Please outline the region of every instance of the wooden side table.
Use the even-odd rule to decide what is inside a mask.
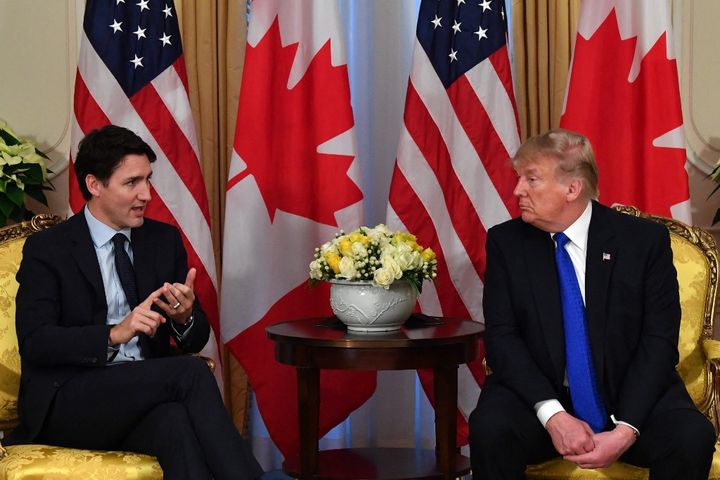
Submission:
[[[466,474],[470,469],[469,459],[459,454],[456,446],[457,372],[458,365],[474,360],[478,354],[478,341],[484,331],[481,324],[467,320],[413,316],[401,330],[395,332],[366,334],[350,333],[334,318],[311,318],[272,325],[266,329],[267,336],[276,343],[276,358],[280,363],[295,366],[297,371],[299,416],[300,450],[299,458],[285,459],[284,470],[291,475],[302,478],[443,478],[450,479]],[[396,370],[430,368],[434,374],[434,383],[436,426],[436,452],[411,449],[343,449],[318,451],[320,369]]]

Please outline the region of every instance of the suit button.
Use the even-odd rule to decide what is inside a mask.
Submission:
[[[53,383],[53,387],[58,388],[60,387],[60,383],[58,381],[54,381]]]

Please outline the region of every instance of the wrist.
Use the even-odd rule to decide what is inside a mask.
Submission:
[[[174,323],[180,326],[185,326],[190,324],[194,319],[194,314],[192,311],[191,313],[186,319],[182,320],[173,320]]]
[[[112,347],[116,346],[119,342],[116,341],[114,337],[114,331],[115,333],[117,326],[113,326],[109,329],[108,334],[108,347]]]
[[[632,428],[626,425],[622,424],[617,424],[613,430],[619,434],[624,440],[630,444],[634,443],[638,436],[638,433]]]

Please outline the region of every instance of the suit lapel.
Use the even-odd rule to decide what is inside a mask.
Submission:
[[[93,311],[98,313],[93,320],[100,323],[106,322],[107,308],[105,290],[100,269],[91,236],[86,222],[84,216],[84,211],[82,210],[66,221],[71,225],[70,236],[72,241],[71,254],[77,264],[79,269],[88,281],[92,287],[94,295],[94,306]]]
[[[611,276],[616,258],[617,246],[612,228],[607,217],[607,208],[593,202],[593,212],[589,229],[586,262],[586,284],[585,288],[586,304],[586,315],[592,352],[598,380],[602,382],[604,358],[604,344],[607,315],[607,306],[608,292]]]
[[[525,260],[538,315],[556,375],[556,380],[563,381],[565,367],[565,353],[562,314],[556,267],[554,257],[554,244],[549,234],[526,224],[530,234],[525,236]]]

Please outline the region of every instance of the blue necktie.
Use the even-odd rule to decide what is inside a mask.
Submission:
[[[569,239],[563,232],[553,235],[557,245],[555,254],[561,295],[564,326],[566,353],[566,365],[569,388],[575,415],[589,424],[593,431],[598,432],[602,431],[607,421],[607,415],[598,389],[587,331],[585,309],[576,274],[571,259],[565,248]]]
[[[128,254],[124,247],[125,242],[128,238],[124,235],[118,232],[112,239],[114,247],[114,257],[116,270],[123,290],[125,294],[127,302],[131,310],[138,305],[138,297],[134,269]]]

